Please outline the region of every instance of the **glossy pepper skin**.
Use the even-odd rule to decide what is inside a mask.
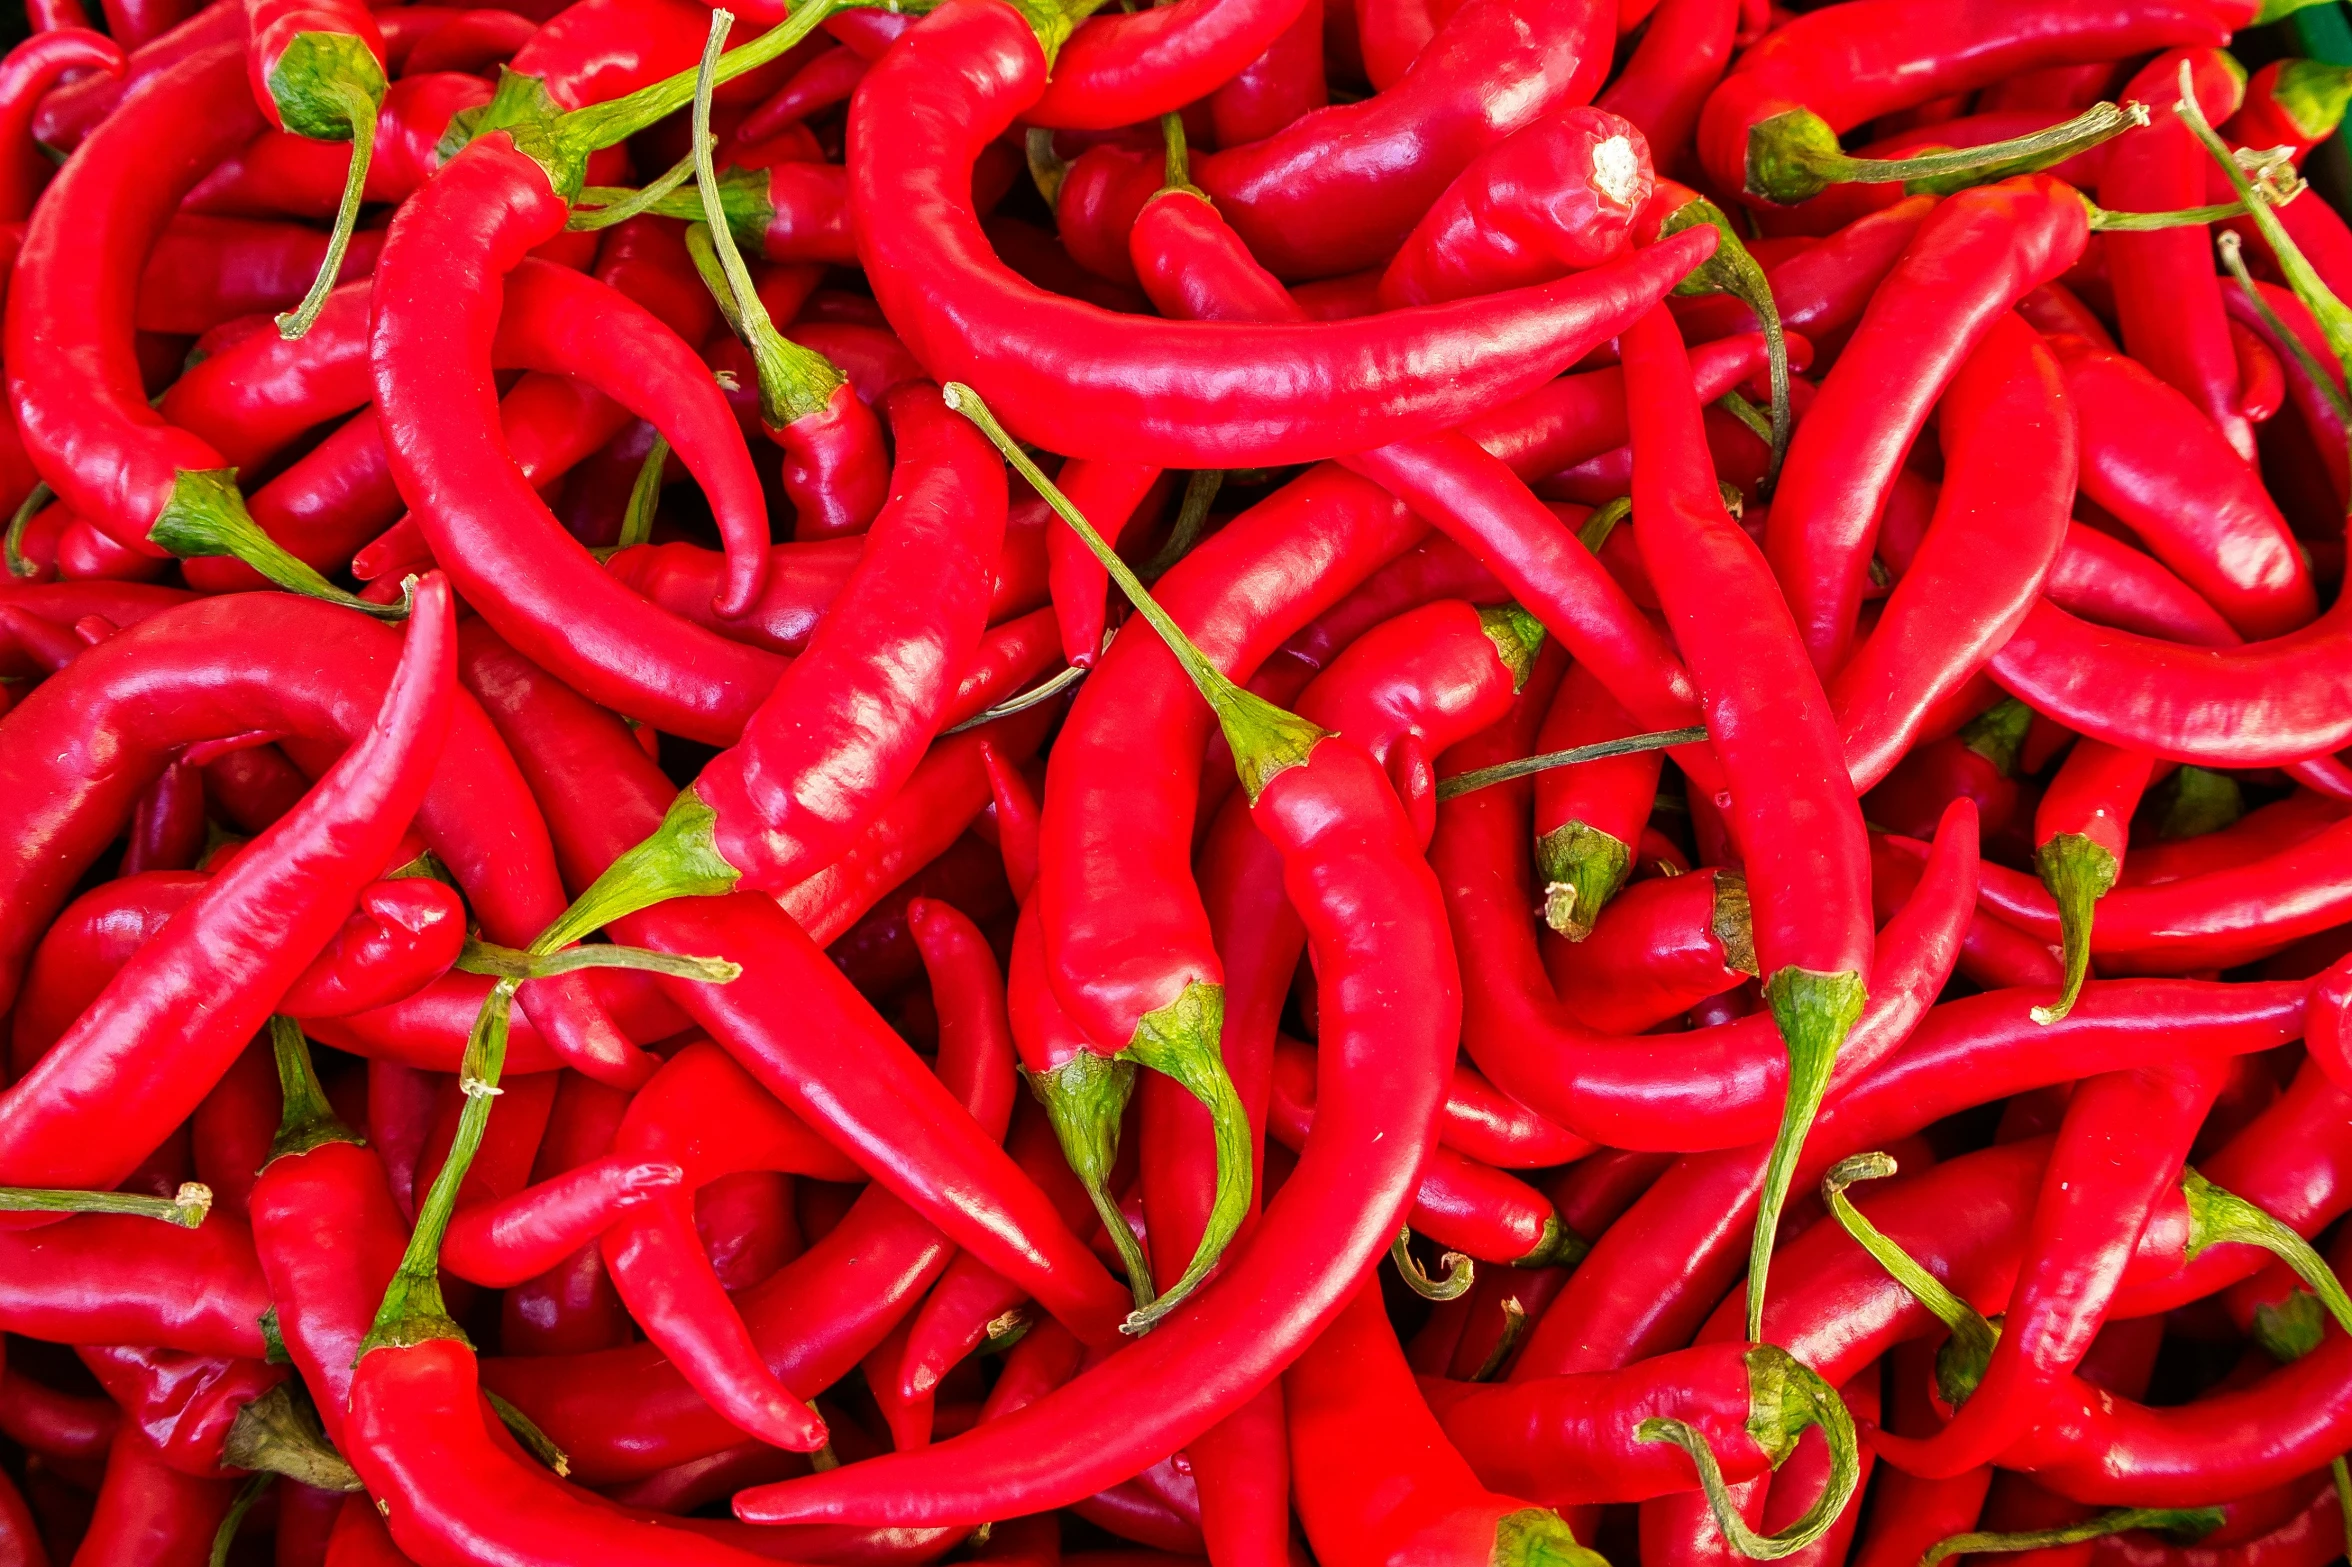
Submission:
[[[1766,528],[1766,550],[1817,671],[1833,677],[1849,656],[1873,538],[1909,444],[1968,355],[2022,294],[2067,268],[2082,251],[2088,232],[2083,206],[2072,190],[2044,177],[2027,177],[1949,197],[1923,222],[1896,268],[1879,288],[1791,444]]]
[[[1111,457],[1185,469],[1300,461],[1376,444],[1423,422],[1448,424],[1528,390],[1607,335],[1704,257],[1712,240],[1682,238],[1611,268],[1546,287],[1383,321],[1260,325],[1120,321],[1020,282],[993,257],[969,204],[969,168],[976,155],[1038,92],[1048,63],[1026,21],[999,0],[955,0],[919,23],[868,75],[852,111],[852,203],[861,214],[859,252],[893,326],[934,375],[972,382],[1024,436],[1072,456]],[[857,128],[888,104],[888,127]]]
[[[104,35],[79,26],[44,30],[14,47],[0,63],[0,222],[21,223],[31,212],[38,187],[28,141],[35,112],[44,94],[68,71],[82,70],[110,77],[120,76],[127,66],[123,50]]]
[[[971,1433],[923,1450],[738,1496],[737,1515],[754,1521],[959,1522],[1059,1505],[1085,1497],[1189,1441],[1267,1385],[1339,1310],[1374,1258],[1392,1241],[1434,1131],[1460,1005],[1441,904],[1411,828],[1381,770],[1360,748],[1328,736],[1265,784],[1254,817],[1285,855],[1285,880],[1318,959],[1322,1018],[1317,1137],[1261,1220],[1256,1238],[1192,1304],[1059,1391]]]
[[[1339,1567],[1378,1567],[1427,1560],[1588,1563],[1598,1559],[1577,1543],[1567,1523],[1550,1510],[1489,1490],[1442,1433],[1416,1386],[1381,1305],[1379,1283],[1367,1279],[1326,1330],[1284,1376],[1295,1490],[1302,1521],[1318,1559]]]
[[[1752,900],[1757,961],[1771,1011],[1791,1055],[1786,1107],[1776,1160],[1793,1161],[1845,1037],[1863,1012],[1873,949],[1868,848],[1829,706],[1801,659],[1795,624],[1773,599],[1767,567],[1757,546],[1730,520],[1712,489],[1686,353],[1669,314],[1658,309],[1622,339],[1635,444],[1636,537],[1671,626],[1701,689],[1711,746],[1723,763],[1730,797],[1717,796],[1744,859]],[[1768,1191],[1751,1276],[1751,1320],[1759,1307],[1778,1191]]]
[[[1182,108],[1226,83],[1289,30],[1302,8],[1300,0],[1185,0],[1147,12],[1100,14],[1083,21],[1060,48],[1047,90],[1022,115],[1027,124],[1069,130],[1108,130]]]
[[[2021,72],[2049,66],[2119,59],[2175,46],[2223,44],[2234,29],[2254,22],[2259,7],[2244,0],[2126,0],[2083,6],[2009,5],[1996,0],[1872,0],[1866,5],[1798,19],[1747,51],[1704,107],[1699,126],[1698,155],[1718,188],[1759,202],[1770,199],[1756,177],[1774,160],[1772,142],[1758,143],[1757,132],[1782,115],[1804,110],[1835,135],[1879,116],[1945,95],[1987,86]]]
[[[443,581],[421,582],[410,637],[376,723],[297,810],[260,837],[252,850],[211,881],[177,920],[129,961],[81,1018],[7,1095],[14,1106],[0,1158],[10,1184],[106,1189],[116,1184],[186,1116],[260,1025],[275,1002],[337,930],[422,803],[439,760],[455,688],[454,620]],[[164,1050],[167,1069],[145,1059]]]
[[[1995,320],[1942,399],[1938,430],[1947,465],[1933,519],[1870,635],[1836,671],[1828,688],[1856,793],[1866,792],[1886,777],[1914,746],[1933,711],[1978,672],[2023,621],[2048,581],[2067,535],[2077,462],[2074,408],[2052,355],[2022,321],[2009,317]]]

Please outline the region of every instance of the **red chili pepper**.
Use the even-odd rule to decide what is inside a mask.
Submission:
[[[847,103],[870,63],[856,51],[835,45],[824,49],[797,69],[788,81],[742,120],[735,131],[739,143],[761,143],[793,126]]]
[[[1368,1567],[1404,1560],[1547,1560],[1583,1567],[1600,1559],[1578,1543],[1568,1524],[1547,1508],[1491,1491],[1451,1445],[1420,1395],[1383,1311],[1378,1283],[1367,1281],[1284,1377],[1296,1501],[1316,1558],[1337,1567]]]
[[[237,217],[287,217],[323,222],[336,214],[347,182],[350,153],[342,147],[281,131],[266,131],[218,163],[187,195],[182,211]],[[406,75],[390,84],[379,106],[363,196],[370,202],[398,202],[420,186],[440,165],[439,144],[460,114],[481,109],[491,99],[489,84],[477,76],[445,72]]]
[[[2251,461],[2255,450],[2252,428],[2239,408],[2240,383],[2207,234],[2196,228],[2115,234],[2103,246],[2122,342],[2131,356],[2186,396],[2241,458]],[[2196,137],[2176,114],[2164,113],[2115,140],[2096,190],[2103,207],[2119,211],[2159,211],[2195,205],[2204,200],[2212,167]],[[2168,106],[2182,95],[2182,72],[2187,69],[2205,118],[2218,124],[2237,111],[2245,87],[2244,68],[2216,47],[2161,52],[2125,87],[2125,97]]]
[[[1596,99],[1600,107],[1627,118],[1645,134],[1654,160],[1678,168],[1690,150],[1702,107],[1730,62],[1739,10],[1736,0],[1678,0],[1657,6],[1629,61]]]
[[[1878,0],[1867,10],[1800,19],[1776,30],[1748,54],[1707,103],[1699,126],[1698,153],[1717,188],[1766,202],[1797,202],[1841,175],[1835,137],[1865,121],[1945,95],[1990,86],[2020,72],[2090,61],[2111,61],[2180,45],[2220,46],[2234,28],[2253,22],[2256,9],[2241,0],[2189,0],[2185,3],[2127,3],[2084,8],[1971,4],[1924,8],[1909,0]]]
[[[1060,129],[1109,130],[1185,107],[1227,82],[1289,30],[1298,13],[1297,0],[1191,0],[1151,11],[1093,16],[1068,34],[1053,62],[1052,83],[1021,115],[1027,124]]]
[[[2053,358],[2032,330],[2013,317],[1994,318],[1942,397],[1938,428],[1946,468],[1934,515],[1870,635],[1836,669],[1829,687],[1854,788],[1867,791],[1885,777],[1911,748],[1935,706],[1961,689],[2002,646],[2042,593],[2066,535],[2077,453],[2066,415],[2074,405]]]
[[[1208,103],[1217,146],[1237,146],[1273,135],[1305,114],[1329,104],[1323,45],[1325,0],[1306,0],[1289,26],[1273,39],[1262,53],[1209,95]],[[1334,4],[1344,8],[1344,0],[1330,0]]]
[[[58,1343],[140,1344],[210,1355],[258,1357],[265,1352],[260,1321],[271,1295],[255,1259],[252,1233],[232,1218],[214,1214],[193,1230],[132,1215],[83,1214],[43,1228],[0,1236],[0,1329]]]
[[[2035,815],[2036,867],[2058,905],[2066,968],[2065,985],[2055,1005],[2036,1009],[2037,1021],[2053,1021],[2066,1013],[2089,971],[2093,905],[2113,888],[2124,858],[2131,818],[2152,779],[2153,758],[2086,740],[2077,742],[2048,786]]]
[[[2241,108],[2219,129],[2231,145],[2262,149],[2285,146],[2299,163],[2302,157],[2337,131],[2352,100],[2352,79],[2342,67],[2318,60],[2289,58],[2264,65],[2246,82]]]
[[[195,1562],[204,1559],[239,1487],[234,1481],[197,1479],[171,1468],[144,1435],[126,1421],[113,1442],[89,1527],[76,1552],[76,1560],[111,1561]]]
[[[2318,610],[2308,571],[2287,525],[2255,475],[2217,436],[2211,419],[2132,360],[2099,351],[2087,343],[2061,338],[2052,344],[2066,373],[2068,402],[2081,433],[2083,493],[2130,528],[2146,549],[2182,578],[2249,640],[2279,636],[2308,623]]]
[[[1585,942],[1545,941],[1546,964],[1556,991],[1570,998],[1575,1012],[1588,1027],[1610,1034],[1639,1034],[1756,975],[1746,882],[1735,872],[1711,869],[1643,882],[1628,890]]]
[[[1879,289],[1790,448],[1766,530],[1766,548],[1817,670],[1830,677],[1846,662],[1866,581],[1870,547],[1905,452],[1962,364],[2021,295],[2065,269],[2079,255],[2087,234],[2081,202],[2069,188],[2036,176],[1949,197],[1923,223],[1901,261]]]
[[[1730,793],[1716,799],[1730,814],[1753,898],[1756,954],[1774,1020],[1789,1051],[1786,1105],[1751,1254],[1750,1323],[1757,1320],[1780,1205],[1806,1130],[1826,1091],[1837,1053],[1863,1012],[1872,948],[1867,841],[1837,747],[1828,705],[1797,659],[1793,625],[1776,611],[1763,555],[1727,515],[1712,487],[1686,356],[1670,315],[1658,309],[1621,339],[1635,442],[1636,537],[1677,639],[1692,668]]]
[[[1114,333],[1089,308],[1023,286],[991,258],[969,206],[969,163],[1040,88],[1049,61],[1026,23],[1009,6],[950,4],[916,28],[932,41],[895,52],[871,71],[857,103],[892,105],[888,133],[849,132],[861,255],[892,323],[932,371],[976,381],[1026,434],[1072,456],[1116,457],[1180,468],[1247,466],[1309,458],[1378,443],[1425,423],[1449,424],[1529,388],[1599,340],[1707,252],[1708,241],[1681,239],[1607,270],[1458,310],[1366,323],[1275,325],[1121,322]],[[1193,172],[1261,259],[1284,271],[1205,161]],[[1463,49],[1480,79],[1500,69],[1492,54]],[[1546,52],[1573,53],[1562,36],[1529,27]],[[1379,201],[1410,199],[1383,166]],[[1510,5],[1491,0],[1472,9],[1501,26]],[[1309,163],[1339,173],[1314,134]],[[1277,185],[1284,196],[1303,192],[1286,166]],[[919,122],[897,118],[914,102],[929,104]],[[1359,219],[1360,194],[1332,195]],[[1495,350],[1514,344],[1507,370]],[[1468,84],[1445,83],[1448,98]]]
[[[1438,302],[1546,282],[1614,260],[1631,246],[1635,215],[1651,197],[1650,148],[1637,127],[1605,109],[1572,106],[1552,112],[1478,156],[1449,184],[1400,245],[1381,276],[1380,301],[1389,308]]]
[[[1879,284],[1896,265],[1936,203],[1933,197],[1913,196],[1850,222],[1833,234],[1766,269],[1767,279],[1786,331],[1805,334],[1823,343],[1825,355],[1839,330],[1859,320]],[[1749,305],[1726,294],[1702,298],[1678,298],[1672,303],[1679,323],[1693,343],[1759,327]]]
[[[69,507],[125,548],[147,556],[234,554],[285,586],[357,604],[257,534],[225,466],[204,442],[168,427],[149,409],[130,344],[139,273],[164,231],[177,201],[218,158],[250,137],[261,126],[232,49],[215,49],[177,64],[105,123],[39,203],[11,284],[10,395],[27,452]]]
[[[387,89],[384,42],[372,12],[358,0],[243,0],[249,38],[247,64],[254,98],[273,125],[311,139],[351,142],[350,172],[325,255],[307,297],[276,324],[286,337],[302,337],[339,273],[343,254],[356,224],[375,136],[377,110]]]
[[[425,798],[449,720],[455,656],[445,585],[429,577],[419,588],[423,615],[377,724],[295,814],[263,834],[252,851],[206,886],[183,917],[132,958],[92,1006],[9,1094],[26,1111],[12,1117],[3,1155],[12,1183],[106,1188],[120,1179],[187,1114],[314,954],[332,939],[349,906]],[[270,942],[239,953],[231,932],[256,927],[258,920],[272,932]],[[103,1134],[72,1111],[85,1102],[105,1117]],[[141,1064],[156,1049],[166,1049],[171,1070]]]
[[[27,144],[38,103],[65,72],[78,70],[118,79],[128,67],[122,48],[103,35],[77,24],[41,30],[9,51],[0,64],[0,222],[21,222],[30,214],[38,188],[38,171],[30,162]]]

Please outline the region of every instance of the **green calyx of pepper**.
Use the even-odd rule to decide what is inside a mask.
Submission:
[[[1751,1244],[1746,1299],[1747,1337],[1762,1339],[1761,1323],[1769,1268],[1778,1222],[1805,1138],[1822,1102],[1837,1054],[1863,1011],[1868,996],[1863,978],[1855,972],[1822,972],[1785,964],[1765,980],[1764,994],[1788,1054],[1788,1080],[1781,1125],[1768,1157]]]
[[[208,1215],[214,1200],[212,1190],[201,1182],[183,1182],[171,1198],[129,1192],[26,1188],[0,1188],[0,1212],[34,1212],[68,1214],[110,1214],[154,1219],[189,1229],[197,1228]]]
[[[269,1019],[268,1030],[277,1068],[283,1107],[280,1126],[273,1140],[264,1168],[281,1158],[302,1154],[332,1143],[363,1145],[365,1141],[339,1120],[317,1079],[307,1041],[297,1021],[275,1014]]]
[[[1592,1249],[1590,1242],[1577,1232],[1569,1228],[1553,1213],[1546,1216],[1541,1236],[1535,1247],[1511,1263],[1512,1267],[1528,1269],[1551,1267],[1572,1268],[1580,1264]]]
[[[2059,1021],[2070,1013],[2089,972],[2091,936],[2096,902],[2114,887],[2121,865],[2114,853],[2087,835],[2060,832],[2037,850],[2037,869],[2057,905],[2061,928],[2065,979],[2057,1002],[2031,1009],[2033,1020],[2045,1025]]]
[[[1632,865],[1632,846],[1579,819],[1573,819],[1538,837],[1534,850],[1543,886],[1543,916],[1548,927],[1571,941],[1583,942],[1592,933],[1600,911],[1626,881]]]
[[[407,593],[395,605],[375,604],[336,587],[313,568],[272,539],[253,521],[236,486],[236,469],[179,470],[172,490],[149,532],[148,539],[179,558],[234,557],[281,589],[349,607],[374,618],[390,621],[404,620],[410,612]]]
[[[1845,1191],[1851,1184],[1893,1176],[1898,1163],[1884,1152],[1867,1152],[1840,1161],[1824,1174],[1820,1192],[1833,1217],[1872,1258],[1946,1327],[1949,1337],[1936,1358],[1937,1389],[1947,1405],[1957,1408],[1980,1386],[1998,1337],[1998,1327],[1954,1293],[1855,1208]]]
[[[46,482],[36,482],[8,522],[4,543],[0,545],[9,575],[21,579],[30,579],[39,575],[40,568],[27,560],[23,553],[23,544],[32,519],[56,498]]]
[[[2015,698],[2005,698],[1959,730],[1960,742],[1992,765],[2002,778],[2015,777],[2023,746],[2031,727],[2032,710]]]
[[[2271,94],[2273,102],[2306,140],[2318,142],[2338,130],[2352,101],[2352,66],[2296,57],[2283,62]]]
[[[1935,150],[1900,159],[1857,158],[1843,153],[1835,129],[1809,109],[1791,109],[1751,127],[1747,147],[1747,194],[1785,206],[1804,201],[1839,183],[1904,183],[1907,192],[1941,194],[2051,167],[2150,120],[2144,105],[2101,103],[2064,123],[2029,135],[1972,148]]]
[[[2214,1244],[2251,1244],[2269,1252],[2295,1274],[2313,1299],[2345,1332],[2352,1333],[2352,1298],[2318,1252],[2292,1228],[2245,1199],[2216,1186],[2192,1168],[2184,1172],[2182,1187],[2192,1226],[2186,1256],[2192,1260]]]
[[[240,1408],[223,1443],[223,1466],[285,1476],[317,1489],[350,1494],[364,1488],[354,1470],[333,1447],[299,1382],[284,1382]]]
[[[2229,827],[2245,815],[2244,793],[2233,776],[2190,765],[2179,766],[2157,793],[2161,814],[2157,829],[2159,840],[2176,840],[2200,836]]]
[[[704,222],[708,217],[702,190],[687,187],[696,177],[692,153],[655,181],[635,191],[613,187],[586,187],[579,196],[582,207],[566,226],[575,231],[596,231],[641,214]],[[740,245],[760,245],[776,214],[767,171],[732,167],[718,173],[718,201],[729,231]]]
[[[1751,976],[1757,975],[1759,967],[1754,945],[1752,901],[1745,877],[1736,871],[1718,870],[1715,874],[1710,929],[1724,950],[1723,964],[1726,969]]]
[[[1950,1536],[1930,1548],[1921,1558],[1920,1567],[1931,1567],[1959,1554],[2008,1553],[2079,1544],[2132,1530],[2155,1531],[2180,1544],[2192,1544],[2221,1526],[2227,1514],[2218,1506],[2180,1509],[2138,1508],[2112,1510],[2077,1524],[2045,1530],[2006,1533],[1971,1532]]]
[[[1413,1237],[1411,1227],[1401,1226],[1390,1247],[1390,1258],[1402,1282],[1417,1296],[1435,1302],[1455,1300],[1465,1295],[1475,1283],[1476,1267],[1475,1260],[1460,1252],[1447,1251],[1439,1258],[1445,1273],[1432,1279],[1410,1247]]]
[[[1181,1083],[1210,1113],[1217,1152],[1216,1198],[1200,1243],[1183,1276],[1152,1304],[1129,1316],[1124,1331],[1146,1332],[1205,1279],[1248,1213],[1256,1157],[1248,1117],[1222,1060],[1223,987],[1196,979],[1172,1001],[1142,1017],[1122,1054]],[[971,387],[951,381],[941,389],[947,407],[969,419],[1076,534],[1172,653],[1214,712],[1231,751],[1244,793],[1253,807],[1280,773],[1306,763],[1325,731],[1242,688],[1213,666],[1091,524],[1013,440]]]
[[[1576,1541],[1571,1527],[1552,1510],[1531,1507],[1505,1515],[1497,1521],[1488,1567],[1608,1567],[1606,1559]]]
[[[724,210],[710,124],[712,93],[732,15],[716,8],[695,88],[691,138],[702,222],[688,229],[687,244],[701,277],[736,334],[749,348],[757,373],[763,420],[777,430],[825,409],[846,383],[844,374],[822,355],[788,341],[777,331],[736,244],[729,214]]]
[[[742,874],[722,857],[716,843],[717,812],[690,785],[676,796],[656,831],[618,857],[527,950],[535,957],[558,952],[618,919],[679,896],[721,896],[735,891]]]
[[[1668,1418],[1646,1418],[1636,1429],[1637,1442],[1668,1441],[1685,1452],[1697,1468],[1702,1489],[1726,1541],[1737,1554],[1755,1560],[1777,1560],[1802,1550],[1824,1536],[1851,1498],[1860,1478],[1858,1437],[1849,1411],[1836,1391],[1816,1373],[1773,1345],[1758,1343],[1746,1353],[1751,1398],[1748,1434],[1776,1471],[1794,1449],[1804,1429],[1820,1427],[1831,1456],[1830,1472],[1818,1497],[1802,1516],[1771,1536],[1759,1535],[1746,1523],[1726,1484],[1718,1460],[1702,1434],[1684,1421]]]
[[[1150,1307],[1156,1299],[1150,1267],[1108,1184],[1117,1158],[1123,1120],[1135,1086],[1137,1064],[1123,1056],[1106,1057],[1081,1049],[1061,1064],[1042,1072],[1023,1072],[1033,1096],[1044,1109],[1069,1166],[1082,1185],[1121,1260],[1139,1310]]]
[[[1482,630],[1494,646],[1501,665],[1511,674],[1513,692],[1521,691],[1531,674],[1547,634],[1541,622],[1515,603],[1481,608],[1478,612]]]
[[[337,279],[357,221],[370,165],[378,111],[388,86],[379,63],[365,41],[347,34],[304,32],[290,40],[267,75],[268,86],[286,130],[311,139],[352,143],[345,184],[320,270],[302,301],[275,320],[282,338],[301,339],[313,325]]]
[[[1768,464],[1759,489],[1767,497],[1775,485],[1792,432],[1788,359],[1783,324],[1767,278],[1720,207],[1702,197],[1685,204],[1665,219],[1658,232],[1661,239],[1688,228],[1704,225],[1714,228],[1719,238],[1715,252],[1672,291],[1682,297],[1724,294],[1738,300],[1756,316],[1766,340],[1771,401]]]

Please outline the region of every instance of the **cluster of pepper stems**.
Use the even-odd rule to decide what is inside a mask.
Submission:
[[[0,1564],[1007,1563],[1038,1567],[1497,1567],[1778,1560],[1891,1567],[1997,1552],[2104,1567],[2321,1567],[2352,1540],[2352,1234],[2352,665],[2352,228],[2296,172],[2352,103],[2352,70],[2285,55],[2291,0],[1191,0],[1098,15],[1086,0],[524,0],[489,10],[338,0],[30,0],[30,36],[0,61],[1,422],[0,753]]]

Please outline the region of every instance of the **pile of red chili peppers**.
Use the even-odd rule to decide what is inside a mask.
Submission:
[[[914,1567],[1926,1566],[1968,1555],[2062,1567],[2325,1567],[2352,1537],[2352,479],[2352,228],[2319,188],[2352,70],[2305,57],[2309,0],[903,0],[417,0],[33,0],[0,69],[0,1037],[0,1567]]]

